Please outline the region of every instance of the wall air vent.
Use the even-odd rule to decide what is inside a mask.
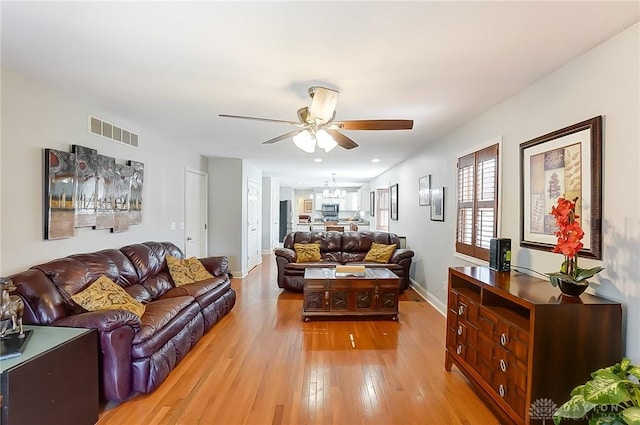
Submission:
[[[137,134],[121,128],[112,124],[105,122],[93,116],[89,116],[89,132],[96,135],[102,136],[121,143],[135,147],[138,147],[138,136]]]

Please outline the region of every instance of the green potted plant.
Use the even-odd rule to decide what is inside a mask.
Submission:
[[[584,384],[573,389],[571,393],[572,398],[557,409],[552,418],[557,425],[564,419],[582,419],[589,418],[589,425],[640,425],[640,366],[633,365],[628,358],[624,358],[621,362],[609,367],[597,370],[591,374],[592,379]]]
[[[584,232],[579,222],[576,219],[580,217],[575,213],[577,197],[573,199],[573,201],[560,197],[557,202],[557,206],[552,207],[551,214],[556,220],[557,230],[555,234],[557,237],[557,243],[552,252],[563,254],[565,258],[560,268],[559,272],[548,273],[551,283],[554,287],[559,286],[563,294],[575,296],[579,296],[589,285],[588,279],[604,269],[600,266],[589,269],[585,269],[578,267],[578,253],[583,247],[581,240],[584,236]]]

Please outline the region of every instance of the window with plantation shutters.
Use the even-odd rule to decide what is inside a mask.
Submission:
[[[458,159],[457,167],[458,171],[457,227],[456,236],[456,252],[488,261],[490,239],[496,237],[497,229],[498,183],[498,143],[476,152],[464,156]]]
[[[389,190],[387,189],[377,189],[376,192],[376,230],[388,231],[388,226],[390,209]]]

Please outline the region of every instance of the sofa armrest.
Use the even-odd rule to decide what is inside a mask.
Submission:
[[[394,263],[398,264],[399,263],[404,259],[411,259],[414,255],[414,254],[413,250],[407,249],[396,249],[392,255],[389,261],[390,263]]]
[[[296,254],[294,250],[287,248],[277,247],[279,248],[275,248],[274,253],[277,257],[281,257],[287,260],[287,262],[295,262],[296,260]]]
[[[101,395],[104,399],[112,401],[123,401],[132,393],[132,370],[131,363],[133,339],[137,330],[141,327],[140,319],[131,312],[124,310],[103,310],[69,316],[54,322],[52,326],[66,326],[71,327],[94,328],[98,330],[99,346],[99,358],[101,374]]]
[[[59,326],[83,328],[91,328],[96,329],[100,332],[108,332],[123,326],[130,326],[134,331],[140,329],[141,325],[140,318],[131,312],[126,310],[98,310],[100,311],[89,312],[68,316],[52,323],[53,326]]]
[[[220,276],[224,274],[228,273],[228,267],[229,263],[228,261],[228,257],[224,256],[214,256],[208,257],[199,259],[199,260],[209,272],[215,276]]]

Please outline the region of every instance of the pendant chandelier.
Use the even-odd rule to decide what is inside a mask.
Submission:
[[[328,185],[328,182],[325,182],[325,187],[323,191],[323,198],[344,198],[345,194],[345,191],[338,188],[336,182],[335,173],[331,173],[333,177],[331,186]]]

